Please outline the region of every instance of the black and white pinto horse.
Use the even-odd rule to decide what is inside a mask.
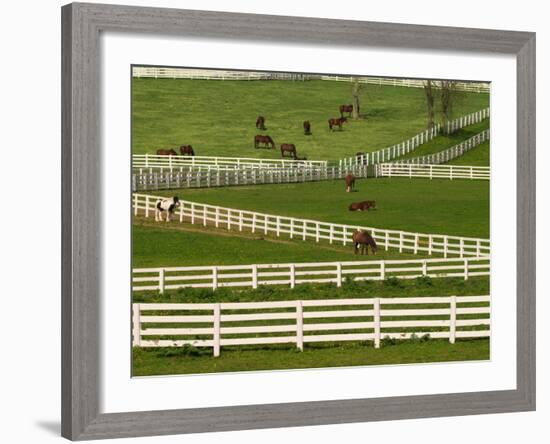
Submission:
[[[166,222],[170,222],[170,217],[174,212],[176,208],[180,205],[179,199],[177,196],[171,197],[173,198],[160,199],[156,202],[155,209],[155,221],[163,221],[162,213],[166,211]]]

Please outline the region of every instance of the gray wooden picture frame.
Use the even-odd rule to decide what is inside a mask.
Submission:
[[[314,425],[535,410],[535,33],[276,16],[74,3],[62,7],[62,436],[76,440]],[[102,414],[99,410],[99,371],[101,214],[100,190],[101,170],[100,147],[100,33],[105,31],[208,37],[228,39],[306,43],[337,46],[368,46],[508,54],[517,57],[517,386],[515,390],[275,404]]]

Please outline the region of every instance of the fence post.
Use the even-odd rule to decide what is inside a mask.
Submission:
[[[479,257],[480,255],[480,242],[479,238],[476,242],[476,256]]]
[[[145,206],[145,216],[146,218],[149,217],[149,206],[150,196],[148,195],[146,195]]]
[[[160,270],[159,268],[159,293],[162,294],[164,293],[165,281],[165,271],[162,267]]]
[[[336,271],[337,283],[337,287],[341,287],[342,285],[342,265],[339,261],[336,265]]]
[[[452,345],[453,344],[455,343],[456,333],[456,296],[451,296],[450,299],[450,332],[449,341]]]
[[[422,262],[422,276],[427,276],[427,261],[425,258]]]
[[[218,270],[216,266],[215,266],[213,267],[212,268],[212,289],[215,290],[218,288]]]
[[[444,258],[447,258],[448,256],[448,236],[445,235],[444,238]]]
[[[218,228],[219,226],[219,221],[220,211],[219,207],[216,207],[215,214],[215,227]]]
[[[381,326],[380,303],[380,298],[375,298],[373,303],[374,319],[374,347],[378,349],[380,346]]]
[[[296,301],[296,340],[297,348],[301,351],[303,351],[303,308],[302,301]]]
[[[380,274],[381,280],[385,280],[385,263],[382,259],[382,261],[380,261]]]
[[[334,225],[332,224],[330,225],[329,238],[329,243],[331,244],[333,243],[334,229]]]
[[[291,264],[289,268],[290,278],[290,288],[295,288],[295,264]]]
[[[278,215],[276,218],[276,236],[279,237],[280,235],[280,218]]]
[[[431,255],[432,255],[433,243],[433,239],[431,234],[429,235],[428,236],[428,254]]]
[[[243,231],[243,212],[241,211],[239,211],[239,231]]]
[[[385,233],[385,248],[386,252],[388,250],[389,242],[389,233],[387,230]]]
[[[213,325],[213,353],[214,357],[220,357],[221,331],[221,305],[222,304],[218,303],[214,305],[213,312],[213,318],[214,316]]]
[[[132,346],[141,346],[141,333],[140,310],[140,303],[133,303],[132,306],[132,315],[133,313],[132,320],[133,325]]]
[[[415,234],[414,245],[414,254],[416,255],[418,253],[419,235],[418,233]]]
[[[460,256],[458,257],[463,258],[464,256],[464,239],[462,238],[461,237],[459,242],[460,248]]]
[[[319,242],[320,238],[320,228],[319,223],[316,223],[316,242]]]
[[[464,261],[464,280],[468,280],[469,276],[469,262],[468,258],[465,258]]]
[[[306,230],[307,224],[306,226],[306,222],[305,219],[302,223],[303,227],[301,228],[303,229],[302,236],[302,240],[305,241],[306,239]]]
[[[252,287],[253,289],[257,289],[258,287],[258,268],[257,264],[253,264],[252,267]]]
[[[401,253],[403,250],[403,236],[404,234],[401,230],[399,237],[400,237],[399,242],[399,252]]]

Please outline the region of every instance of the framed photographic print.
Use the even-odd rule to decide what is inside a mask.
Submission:
[[[62,434],[69,439],[91,439],[533,410],[535,405],[535,265],[534,196],[535,36],[531,33],[72,3],[63,8],[63,391]]]

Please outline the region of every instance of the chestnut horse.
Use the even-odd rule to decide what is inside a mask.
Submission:
[[[158,149],[156,153],[158,155],[167,155],[165,156],[177,155],[177,153],[175,150],[171,149]]]
[[[180,147],[180,151],[181,155],[184,155],[195,156],[195,153],[192,146],[190,145],[183,145],[181,146]]]
[[[349,211],[367,211],[372,208],[372,209],[376,209],[376,202],[374,201],[363,201],[361,202],[355,202],[351,203],[348,207]]]
[[[346,188],[346,192],[349,192],[353,190],[355,186],[355,176],[354,176],[351,174],[347,174],[345,178]]]
[[[275,145],[273,139],[268,135],[256,135],[254,138],[254,146],[255,148],[259,148],[262,143],[266,148],[275,149]]]
[[[311,135],[311,125],[309,121],[304,121],[303,124],[304,131],[304,135]]]
[[[346,117],[341,117],[339,118],[330,118],[328,121],[329,126],[329,130],[332,130],[334,126],[338,126],[341,131],[342,129],[342,124],[348,121]]]
[[[359,247],[361,247],[361,254],[368,254],[368,249],[370,245],[373,254],[376,254],[377,249],[377,245],[375,241],[368,231],[364,230],[358,230],[353,233],[352,238],[354,245],[354,251],[356,255],[359,251]]]
[[[339,109],[340,111],[341,117],[343,117],[343,113],[345,112],[349,113],[348,115],[350,118],[353,111],[353,105],[351,104],[348,105],[340,105]]]
[[[297,155],[296,148],[294,144],[281,144],[280,148],[281,150],[281,156],[284,157],[290,157],[294,159],[297,159]]]
[[[258,116],[257,120],[256,121],[256,128],[258,129],[265,130],[265,118],[262,116]]]

